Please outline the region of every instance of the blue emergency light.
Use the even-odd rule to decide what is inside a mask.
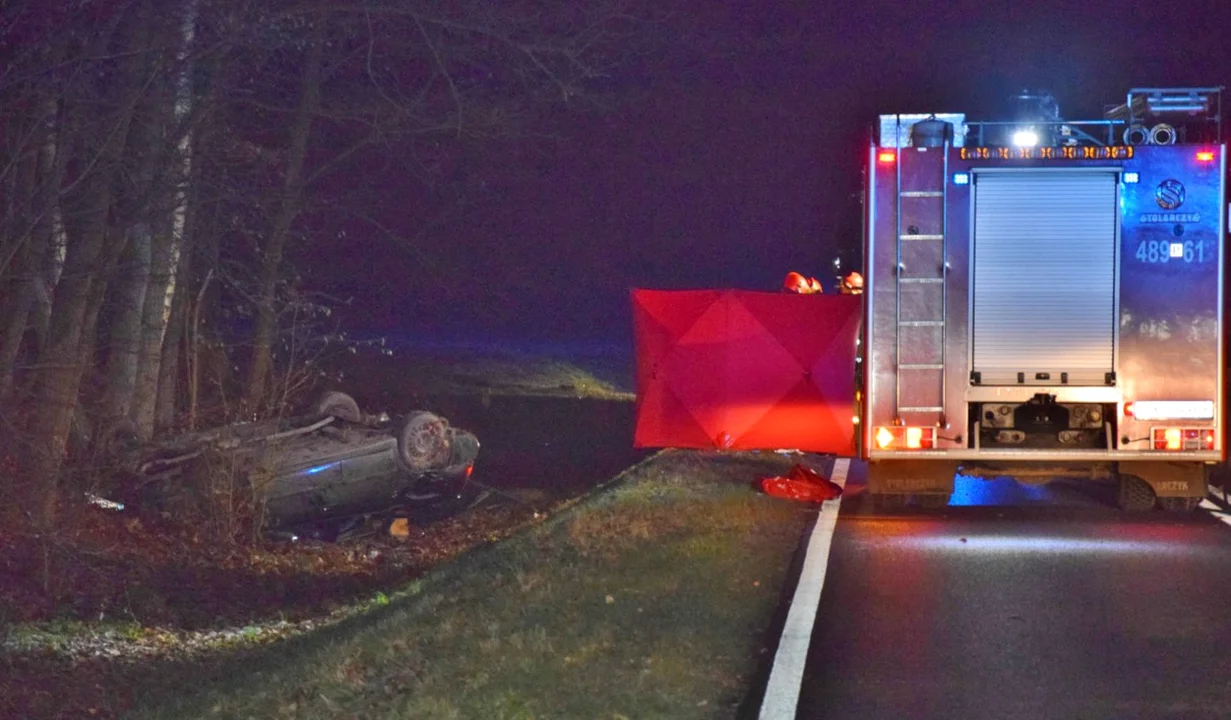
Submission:
[[[970,177],[969,173],[963,172],[954,173],[952,181],[954,185],[969,185]]]

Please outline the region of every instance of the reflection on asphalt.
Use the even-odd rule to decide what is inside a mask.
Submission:
[[[959,475],[955,480],[954,492],[949,503],[950,507],[967,506],[1006,506],[1051,505],[1065,504],[1074,500],[1089,499],[1089,493],[1074,492],[1074,486],[1057,483],[1035,485],[1019,483],[1007,478],[998,478],[987,480]]]
[[[1231,529],[1207,512],[1126,514],[1114,506],[1114,487],[1074,481],[1033,486],[960,477],[952,506],[938,510],[908,509],[892,514],[875,511],[861,485],[865,476],[857,469],[852,474],[830,550],[829,567],[811,641],[799,704],[799,718],[1036,718],[1231,717]]]

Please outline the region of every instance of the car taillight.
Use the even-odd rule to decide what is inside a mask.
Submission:
[[[936,427],[878,427],[874,435],[875,440],[879,449],[905,449],[909,450],[930,449],[934,448],[936,437]]]
[[[1152,428],[1152,443],[1153,449],[1162,451],[1201,450],[1215,450],[1215,432],[1207,428],[1183,428],[1171,427],[1159,428]]]

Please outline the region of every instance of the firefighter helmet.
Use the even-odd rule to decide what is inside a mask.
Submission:
[[[807,279],[802,274],[792,271],[787,274],[783,284],[783,289],[788,292],[804,294],[809,292],[809,284]]]
[[[843,278],[843,283],[844,289],[854,292],[862,291],[864,283],[863,278],[858,272],[852,272]]]

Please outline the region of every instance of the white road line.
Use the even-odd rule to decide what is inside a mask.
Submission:
[[[760,720],[788,720],[795,717],[808,648],[827,567],[831,541],[836,526],[841,497],[824,502],[809,540],[800,577],[776,652],[759,716]],[[844,488],[850,464],[849,458],[838,458],[834,462],[830,480]]]
[[[1198,506],[1205,510],[1225,524],[1231,527],[1231,515],[1224,511],[1222,507],[1214,503],[1208,499],[1202,499]]]

